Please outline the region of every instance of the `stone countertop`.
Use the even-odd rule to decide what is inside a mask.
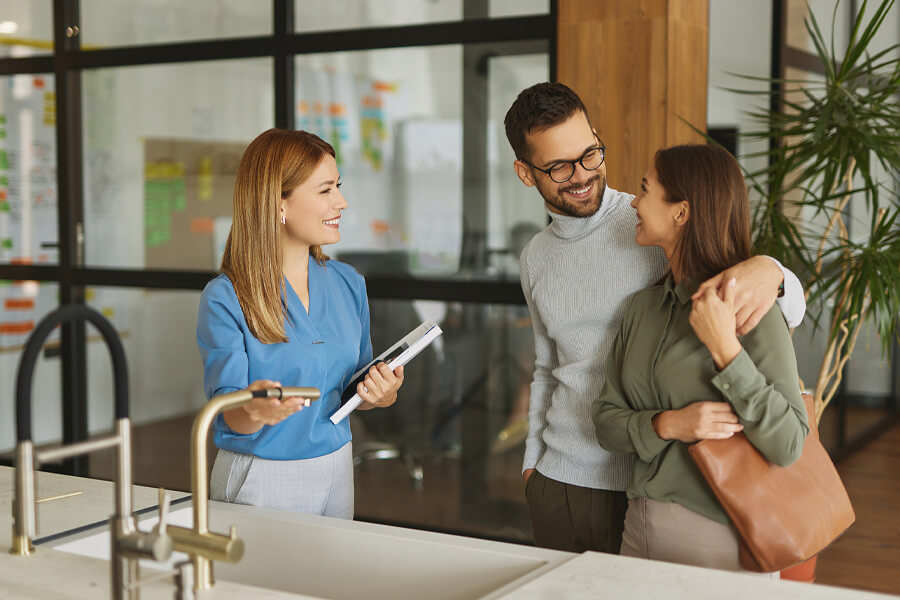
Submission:
[[[562,598],[605,598],[630,599],[663,598],[670,600],[756,600],[762,598],[769,600],[897,600],[893,596],[820,585],[776,580],[750,574],[743,574],[591,552],[586,552],[502,596],[502,600],[558,600]]]
[[[39,504],[36,511],[37,525],[37,540],[108,520],[115,510],[114,483],[93,479],[41,472],[36,474],[36,495],[38,499],[74,492],[82,492],[78,495]],[[0,548],[10,548],[12,520],[12,504],[14,493],[14,468],[0,466]],[[156,489],[142,486],[133,486],[133,507],[136,512],[157,507],[159,494]],[[171,492],[173,501],[190,495],[182,492]]]
[[[57,600],[94,600],[110,597],[110,571],[108,562],[49,549],[38,545],[35,553],[27,557],[9,555],[12,523],[11,505],[14,493],[14,468],[0,466],[0,583],[0,600],[50,599]],[[43,498],[78,491],[79,495],[41,504],[37,508],[37,540],[106,521],[114,510],[114,483],[105,481],[41,472],[37,475],[37,498]],[[301,599],[313,597],[262,589],[226,582],[218,582],[210,592],[204,592],[200,598],[225,600],[253,598],[263,600]],[[142,600],[171,600],[175,589],[169,578],[141,586]],[[157,489],[133,486],[133,510],[156,509],[158,497]],[[190,495],[180,492],[172,492],[173,501]],[[147,577],[156,573],[144,568],[141,576]]]
[[[110,573],[107,561],[39,548],[35,554],[28,557],[12,556],[4,552],[0,557],[0,600],[98,600],[110,597]],[[197,596],[200,600],[274,600],[303,599],[314,600],[313,597],[258,588],[220,581],[212,589]],[[140,586],[141,600],[172,600],[175,590],[171,577]],[[143,568],[141,577],[150,577],[158,573]]]
[[[764,598],[771,600],[876,600],[897,597],[832,587],[780,581],[749,575],[587,552],[518,581],[490,596],[510,600],[557,600],[561,598],[615,597],[624,600],[662,597],[672,600],[718,600],[724,596],[732,600]],[[0,466],[0,600],[45,599],[77,600],[109,597],[110,573],[107,561],[62,552],[39,546],[35,554],[28,557],[11,556],[6,552],[10,546],[13,469]],[[113,484],[109,482],[39,472],[37,476],[39,498],[80,490],[79,495],[40,505],[38,509],[38,541],[43,538],[105,521],[113,511]],[[205,599],[258,598],[262,600],[312,597],[218,581],[213,589],[198,596]],[[141,586],[143,600],[170,599],[175,591],[170,578]],[[157,493],[154,489],[134,486],[134,507],[136,511],[156,508]],[[144,568],[142,575],[146,578],[153,571]],[[187,496],[183,493],[173,493],[175,499]]]

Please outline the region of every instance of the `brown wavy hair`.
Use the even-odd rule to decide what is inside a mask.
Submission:
[[[682,145],[659,150],[654,160],[658,181],[665,190],[665,199],[671,203],[686,201],[690,207],[689,217],[675,251],[681,265],[683,276],[701,282],[750,257],[751,247],[750,214],[747,188],[740,167],[733,155],[721,147],[705,145]]]
[[[284,325],[286,315],[282,249],[281,200],[309,178],[326,154],[335,156],[334,147],[309,132],[272,128],[257,136],[244,151],[238,166],[233,198],[233,221],[224,252],[221,269],[231,280],[250,331],[262,344],[287,342]],[[319,246],[310,246],[310,254],[322,265],[328,258]]]

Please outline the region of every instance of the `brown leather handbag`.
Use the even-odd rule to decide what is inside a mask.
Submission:
[[[741,537],[740,557],[741,565],[746,570],[761,572],[779,571],[806,560],[820,552],[845,531],[856,520],[849,497],[831,460],[819,439],[811,395],[803,394],[811,427],[800,458],[788,467],[780,467],[767,461],[741,432],[726,440],[705,440],[689,446],[689,452]]]

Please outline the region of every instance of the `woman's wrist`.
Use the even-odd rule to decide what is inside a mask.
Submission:
[[[657,436],[662,440],[667,440],[671,439],[667,428],[668,418],[667,413],[670,411],[662,411],[653,416],[651,420],[651,424]]]
[[[263,425],[262,421],[257,419],[247,410],[248,405],[223,412],[223,418],[227,426],[235,433],[244,435],[253,434],[259,431]]]
[[[721,371],[727,367],[742,351],[742,347],[736,336],[732,337],[722,341],[714,347],[709,348],[712,357],[717,369]]]

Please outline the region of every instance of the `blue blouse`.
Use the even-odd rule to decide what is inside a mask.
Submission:
[[[310,312],[306,311],[298,296],[285,279],[287,315],[284,329],[289,341],[275,344],[263,344],[250,332],[230,279],[222,273],[206,286],[201,297],[197,327],[197,339],[204,366],[204,387],[207,398],[246,388],[251,382],[262,379],[279,381],[283,386],[309,386],[319,388],[322,394],[319,400],[274,426],[264,426],[254,434],[239,434],[230,429],[220,414],[214,422],[215,443],[218,448],[274,460],[295,460],[322,456],[342,448],[351,438],[348,418],[335,426],[328,418],[339,406],[341,393],[355,372],[371,361],[370,318],[364,279],[349,265],[332,260],[320,265],[310,256],[308,274]]]

